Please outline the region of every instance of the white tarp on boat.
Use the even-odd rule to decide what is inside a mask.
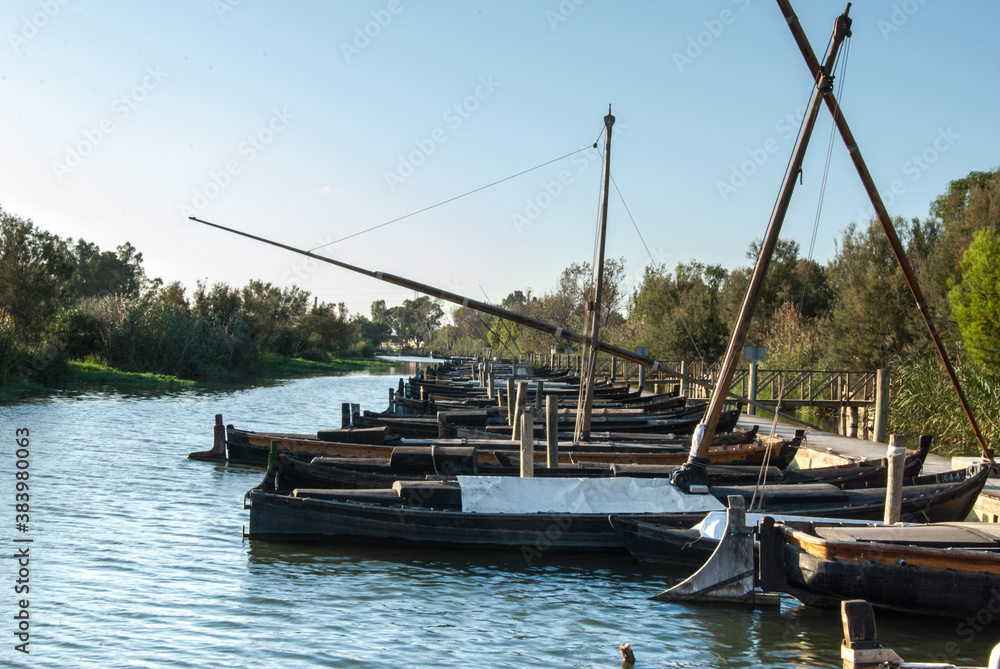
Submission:
[[[458,480],[462,490],[462,510],[466,512],[487,513],[648,513],[706,512],[725,508],[720,501],[708,494],[686,494],[672,485],[668,479],[630,478],[535,478],[459,476]]]

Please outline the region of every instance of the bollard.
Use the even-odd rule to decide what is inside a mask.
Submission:
[[[506,378],[506,396],[508,412],[508,426],[509,424],[512,428],[514,424],[514,404],[515,406],[514,398],[516,397],[515,392],[515,382],[513,378]]]
[[[520,477],[534,477],[533,431],[534,413],[529,407],[520,414],[521,431],[520,440]]]
[[[512,440],[517,441],[520,437],[521,424],[520,417],[525,411],[528,381],[518,381],[515,402],[513,417],[512,434]]]
[[[545,417],[546,415],[546,432],[547,458],[546,460],[547,468],[552,469],[558,468],[558,397],[551,395],[546,398]]]
[[[899,522],[901,513],[903,470],[906,451],[904,434],[893,434],[890,438],[890,444],[887,450],[888,467],[884,523],[891,524]]]

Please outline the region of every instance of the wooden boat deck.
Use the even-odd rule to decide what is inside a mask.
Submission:
[[[872,460],[886,457],[888,445],[815,430],[807,429],[803,442],[793,461],[792,467],[813,467],[840,464],[850,460]],[[981,520],[991,522],[1000,522],[1000,478],[990,477],[969,520]],[[923,470],[924,474],[936,474],[946,472],[974,462],[979,462],[981,458],[949,458],[931,453],[926,458]],[[738,428],[749,429],[755,425],[759,426],[759,435],[769,435],[772,429],[771,419],[742,413],[738,422]],[[774,434],[792,436],[797,426],[778,422]],[[914,449],[917,444],[908,444]]]

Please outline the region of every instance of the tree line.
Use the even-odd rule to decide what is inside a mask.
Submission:
[[[324,360],[331,355],[369,355],[380,348],[521,357],[564,349],[566,342],[462,306],[452,310],[448,319],[439,301],[421,296],[389,308],[383,299],[372,303],[369,316],[348,313],[343,304],[320,303],[303,290],[254,280],[242,287],[198,282],[189,297],[183,285],[146,277],[140,253],[127,242],[110,252],[84,240],[62,239],[0,209],[0,383],[11,373],[37,379],[56,373],[68,358],[94,358],[115,367],[189,377],[246,372],[273,355]],[[927,332],[880,224],[874,220],[849,224],[842,232],[832,258],[825,265],[804,257],[796,241],[781,241],[775,249],[747,343],[766,346],[769,369],[871,370],[891,366],[899,381],[895,401],[908,403],[907,414],[920,421],[939,418],[933,407],[951,398]],[[954,181],[931,203],[927,217],[894,222],[925,296],[931,317],[974,397],[993,398],[1000,350],[1000,172],[974,172]],[[730,269],[692,259],[677,266],[647,265],[637,286],[626,285],[625,259],[610,259],[605,262],[600,338],[624,348],[647,346],[656,360],[714,362],[722,356],[752,271],[752,265]],[[586,262],[563,269],[553,289],[538,294],[528,287],[510,292],[500,307],[582,333],[591,292],[593,268]],[[969,437],[958,420],[944,429],[955,441]],[[756,261],[759,241],[748,247],[747,260]]]
[[[372,305],[372,319],[348,312],[344,304],[323,303],[296,286],[280,287],[255,279],[240,287],[198,282],[190,295],[179,282],[166,283],[145,273],[142,254],[127,241],[111,252],[83,239],[64,239],[0,208],[0,386],[14,376],[42,383],[57,382],[71,359],[92,360],[126,371],[162,373],[185,378],[246,375],[277,359],[294,357],[323,362],[336,357],[368,357],[386,343],[419,348],[434,333],[444,315],[440,305],[426,297],[405,301],[401,306],[387,308],[383,300]]]

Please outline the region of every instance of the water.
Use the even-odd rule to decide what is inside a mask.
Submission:
[[[626,555],[572,556],[547,554],[529,564],[517,553],[433,551],[250,541],[240,533],[247,520],[241,497],[263,477],[258,467],[189,461],[187,453],[211,448],[214,413],[237,425],[260,430],[306,431],[339,426],[341,402],[352,401],[372,410],[385,408],[389,390],[407,370],[388,376],[355,375],[294,380],[255,388],[190,389],[167,392],[71,391],[0,405],[0,555],[13,555],[13,547],[30,546],[30,593],[15,596],[16,560],[0,560],[0,666],[63,668],[168,667],[172,669],[232,667],[288,669],[314,667],[620,667],[619,643],[630,642],[642,667],[839,667],[840,622],[838,610],[804,609],[789,600],[777,608],[749,609],[719,605],[667,605],[645,599],[684,576],[681,572],[639,565]],[[914,620],[878,614],[881,638],[906,658],[984,664],[996,639],[949,621]],[[30,429],[30,520],[28,533],[14,532],[15,429]],[[15,651],[18,599],[29,599],[30,655]],[[15,538],[33,538],[32,544],[13,544]]]

